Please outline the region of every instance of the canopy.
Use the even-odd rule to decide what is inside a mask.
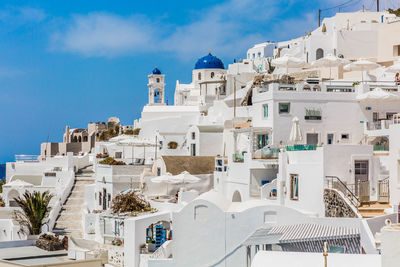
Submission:
[[[372,70],[377,68],[381,66],[380,65],[374,62],[369,61],[365,59],[360,59],[360,60],[353,62],[344,66],[344,70],[349,71],[363,71],[361,72]],[[362,75],[362,80],[364,83],[363,76],[363,72]]]
[[[386,68],[385,71],[385,72],[389,72],[394,73],[400,72],[400,60],[398,61],[396,61],[393,65]]]
[[[166,173],[165,175],[158,176],[154,178],[153,178],[150,180],[154,183],[163,183],[174,184],[179,183],[174,180],[173,179],[174,176],[170,173]]]
[[[295,68],[299,68],[304,66],[305,64],[304,60],[301,59],[296,57],[290,56],[292,55],[285,54],[284,56],[274,59],[271,61],[271,65],[276,67]]]
[[[373,101],[396,101],[400,100],[400,96],[383,90],[383,89],[378,87],[371,91],[357,96],[357,100],[362,101],[360,102]]]
[[[180,174],[172,177],[172,180],[176,182],[175,183],[181,184],[192,183],[196,183],[200,181],[201,179],[195,176],[190,174],[189,172],[185,171]]]
[[[294,117],[292,121],[293,122],[290,135],[290,141],[294,143],[298,143],[298,142],[302,141],[302,136],[301,131],[299,125],[299,121],[298,117]]]
[[[348,64],[351,62],[345,59],[339,58],[331,54],[329,54],[325,57],[321,58],[317,60],[312,63],[312,66],[317,67],[336,67]]]
[[[314,67],[329,67],[330,69],[330,81],[331,79],[331,68],[333,67],[337,67],[345,65],[349,63],[349,61],[341,58],[339,58],[331,54],[326,55],[328,56],[319,59],[313,62],[312,65]]]

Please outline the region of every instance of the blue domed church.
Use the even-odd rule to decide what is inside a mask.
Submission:
[[[175,105],[205,105],[210,104],[217,99],[223,99],[226,95],[226,70],[224,64],[221,59],[211,54],[210,50],[208,54],[198,59],[192,71],[192,83],[188,84],[181,84],[177,80],[175,94]]]

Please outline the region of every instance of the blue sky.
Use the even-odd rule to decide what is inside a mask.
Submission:
[[[112,116],[119,116],[123,124],[132,124],[133,120],[139,117],[142,106],[147,103],[147,76],[156,64],[166,75],[167,99],[172,104],[175,83],[178,79],[182,82],[190,82],[192,69],[196,60],[210,49],[228,65],[235,58],[244,58],[247,49],[256,43],[271,40],[277,41],[296,37],[317,26],[317,9],[334,6],[343,2],[334,0],[314,1],[273,0],[267,1],[253,0],[151,1],[38,1],[0,1],[0,163],[12,160],[15,154],[40,154],[40,142],[51,141],[60,142],[65,124],[74,127],[86,127],[88,122],[103,121]],[[354,1],[347,6],[346,10],[360,9],[363,2],[368,9],[375,1]],[[324,16],[332,15],[337,9],[324,12]]]

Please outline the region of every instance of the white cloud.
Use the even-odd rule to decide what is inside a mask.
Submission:
[[[51,49],[91,57],[114,57],[122,55],[134,55],[140,53],[164,52],[171,53],[178,58],[190,58],[195,54],[202,54],[211,49],[221,56],[237,56],[244,55],[249,47],[256,43],[268,40],[284,40],[302,35],[307,31],[314,28],[317,24],[317,14],[302,10],[298,12],[292,12],[291,8],[302,3],[294,0],[272,0],[268,1],[250,0],[230,0],[206,9],[194,11],[191,17],[192,21],[183,25],[169,25],[162,21],[155,21],[148,17],[140,15],[123,16],[107,13],[90,13],[86,15],[73,15],[66,23],[66,27],[51,35]],[[336,0],[328,0],[316,3],[319,5],[331,5]]]
[[[46,18],[46,14],[45,13],[42,9],[38,9],[29,7],[9,7],[4,9],[0,9],[0,21],[8,24],[20,26],[26,24],[34,23],[38,23],[42,21]]]
[[[14,78],[19,76],[23,74],[24,74],[24,72],[20,70],[16,69],[9,68],[4,67],[0,67],[0,79],[9,78]]]
[[[111,14],[103,13],[91,13],[85,16],[83,15],[77,15],[73,16],[72,21],[63,31],[52,34],[52,48],[58,50],[81,54],[85,56],[99,56],[110,57],[117,56],[122,54],[140,52],[145,51],[150,48],[153,37],[154,30],[147,22],[145,17],[137,16],[123,17]]]

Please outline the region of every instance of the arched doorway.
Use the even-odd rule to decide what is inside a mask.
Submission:
[[[232,202],[240,202],[242,201],[241,196],[239,191],[235,191],[232,198]]]
[[[12,207],[19,207],[15,200],[13,199],[19,197],[19,192],[17,190],[13,189],[8,193],[8,198],[9,206]]]
[[[316,50],[316,60],[317,60],[324,57],[324,53],[323,49],[319,48]]]

